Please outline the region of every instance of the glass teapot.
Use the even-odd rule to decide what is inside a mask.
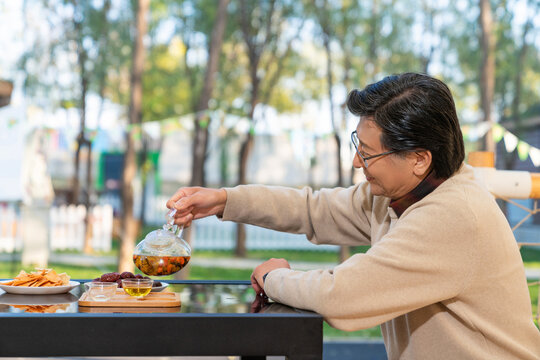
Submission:
[[[177,210],[173,209],[167,214],[168,218],[167,223],[163,225],[163,228],[155,230],[149,233],[136,247],[133,254],[133,260],[136,266],[145,274],[151,276],[163,276],[173,274],[179,271],[186,266],[190,259],[191,255],[191,249],[188,243],[181,238],[183,228],[174,225],[174,215]]]

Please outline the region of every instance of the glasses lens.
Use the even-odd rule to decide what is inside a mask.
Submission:
[[[364,157],[360,152],[358,146],[359,146],[359,142],[356,131],[353,131],[351,135],[351,140],[355,148],[357,154],[364,164],[364,167],[367,168],[368,166],[367,162],[364,158]]]

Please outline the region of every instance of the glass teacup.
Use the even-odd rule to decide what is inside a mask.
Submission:
[[[143,278],[142,279],[136,278],[127,278],[122,280],[122,287],[126,293],[133,297],[140,299],[144,297],[150,293],[152,289],[153,283],[153,279]]]
[[[116,292],[118,285],[116,282],[90,282],[85,284],[89,298],[94,301],[107,301],[113,298]]]

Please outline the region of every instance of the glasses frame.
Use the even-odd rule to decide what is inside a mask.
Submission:
[[[355,148],[356,152],[360,158],[361,158],[366,169],[368,168],[368,162],[366,161],[376,158],[398,152],[398,150],[393,150],[381,153],[375,155],[367,156],[362,155],[360,151],[359,150],[359,141],[357,144],[357,140],[354,139],[358,139],[357,135],[357,131],[356,130],[351,133],[351,141]]]

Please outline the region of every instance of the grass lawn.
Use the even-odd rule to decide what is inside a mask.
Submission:
[[[523,246],[520,250],[525,267],[532,268],[540,268],[540,247],[531,247]]]
[[[247,255],[247,258],[264,260],[272,257],[279,258],[285,258],[290,261],[317,262],[336,262],[339,260],[337,252],[315,251],[283,250],[250,250]],[[520,250],[525,266],[532,268],[540,268],[540,247],[531,247],[524,246]],[[212,258],[235,257],[232,250],[213,251],[196,249],[196,243],[195,248],[198,257]],[[364,253],[370,248],[368,246],[351,247],[351,255],[357,253]],[[145,226],[141,231],[141,240],[149,232],[156,229],[155,227]],[[117,242],[113,241],[113,248],[114,252],[118,247]]]
[[[530,293],[533,313],[535,317],[538,313],[538,309],[539,289],[539,284],[535,284],[537,285],[529,286],[529,291]],[[540,326],[539,319],[535,318],[535,323],[540,329]]]

